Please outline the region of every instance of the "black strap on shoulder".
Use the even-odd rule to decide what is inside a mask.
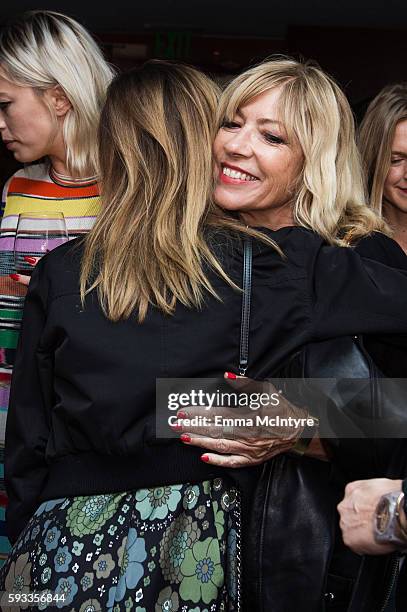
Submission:
[[[244,376],[248,366],[249,346],[250,317],[251,297],[252,275],[252,242],[250,237],[246,237],[244,240],[243,275],[242,287],[243,291],[242,304],[241,323],[240,352],[239,359],[239,375]]]

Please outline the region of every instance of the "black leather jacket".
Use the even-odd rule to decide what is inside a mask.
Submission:
[[[400,479],[406,472],[406,440],[339,439],[328,441],[333,461],[327,462],[286,454],[280,455],[265,464],[257,487],[252,510],[250,533],[250,547],[254,554],[249,556],[246,609],[258,612],[295,612],[299,610],[306,612],[381,612],[395,582],[398,556],[362,557],[351,552],[342,541],[336,507],[343,496],[346,483],[358,479],[383,476]],[[383,396],[383,389],[378,383],[381,373],[366,351],[361,338],[349,337],[310,344],[295,354],[277,374],[282,377],[357,378],[370,378],[373,392],[367,406],[360,406],[364,411],[371,410],[373,415],[386,402],[393,410],[391,400]],[[333,409],[340,415],[349,409],[337,396]]]

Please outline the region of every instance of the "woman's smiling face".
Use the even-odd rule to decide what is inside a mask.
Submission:
[[[403,213],[407,213],[407,119],[399,122],[396,128],[392,144],[391,157],[391,164],[384,185],[384,190],[383,195],[385,207],[393,207]]]
[[[222,208],[240,212],[250,225],[279,226],[293,224],[292,212],[295,184],[301,172],[303,163],[303,154],[299,143],[289,140],[284,126],[279,119],[279,101],[282,88],[276,88],[257,96],[238,109],[234,117],[220,128],[214,143],[214,152],[216,168],[215,202]]]

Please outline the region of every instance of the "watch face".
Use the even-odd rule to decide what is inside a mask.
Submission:
[[[376,515],[376,528],[379,533],[384,533],[386,530],[389,524],[391,516],[390,513],[389,500],[385,498],[382,498],[379,503],[377,508]]]

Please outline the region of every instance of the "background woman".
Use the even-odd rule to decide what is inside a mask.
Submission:
[[[339,87],[319,67],[288,60],[276,60],[254,67],[233,80],[222,94],[218,114],[219,129],[214,144],[216,175],[215,202],[224,209],[236,213],[249,225],[269,228],[268,234],[280,247],[294,265],[292,284],[299,283],[294,274],[308,262],[318,261],[314,279],[324,297],[331,303],[332,291],[336,293],[338,318],[329,320],[329,330],[324,327],[329,310],[315,308],[321,315],[317,331],[318,339],[344,336],[361,330],[354,301],[357,292],[362,302],[364,290],[355,286],[352,298],[348,292],[357,275],[355,254],[351,248],[333,249],[324,245],[363,244],[373,231],[392,243],[386,235],[388,229],[377,213],[365,206],[362,175],[355,141],[353,117],[348,102]],[[309,611],[328,605],[330,597],[337,610],[347,609],[359,567],[358,557],[346,553],[341,543],[334,549],[337,527],[335,502],[347,478],[380,473],[380,467],[362,445],[334,448],[333,466],[317,464],[304,458],[301,463],[287,454],[286,441],[270,443],[269,439],[218,440],[200,436],[203,430],[184,427],[183,442],[204,448],[208,463],[225,467],[242,467],[261,463],[280,452],[284,453],[265,468],[253,511],[254,519],[250,537],[257,538],[254,548],[257,552],[252,567],[250,587],[260,609],[287,610],[300,609],[305,600]],[[270,358],[277,370],[285,362],[280,348],[299,332],[297,326],[290,318],[290,329],[281,322],[281,341],[273,343]],[[378,572],[370,570],[370,579],[376,583],[372,590],[376,599],[383,600],[388,586],[384,565]],[[366,301],[365,316],[370,322],[366,331],[372,334],[379,332],[380,318],[371,315]],[[316,304],[303,296],[301,306],[303,314]],[[373,255],[371,247],[369,257],[382,261],[380,252]],[[286,299],[292,303],[289,286],[285,285]],[[395,285],[388,295],[396,297],[399,291]],[[325,358],[332,362],[339,356],[328,354]],[[336,480],[331,478],[334,471],[343,473]],[[219,436],[214,427],[210,432],[215,438]],[[339,267],[337,257],[342,257],[343,264]],[[295,525],[288,535],[287,525]],[[319,370],[310,376],[323,376]],[[382,275],[390,274],[383,266]]]
[[[3,452],[5,423],[9,398],[10,381],[19,332],[23,304],[29,277],[16,274],[13,252],[15,234],[19,213],[60,211],[64,214],[70,239],[89,231],[92,226],[100,207],[97,180],[96,136],[98,120],[106,89],[112,77],[112,70],[105,61],[100,50],[88,32],[78,23],[69,17],[49,11],[31,11],[6,24],[0,31],[0,132],[2,140],[18,161],[28,165],[18,172],[7,182],[3,194],[3,216],[0,229],[0,406],[2,415],[0,436],[1,456]],[[9,545],[1,539],[0,546],[3,559]],[[3,495],[2,506],[7,502]]]
[[[383,216],[393,231],[393,237],[406,254],[407,250],[407,83],[401,83],[385,87],[374,99],[369,106],[360,128],[359,142],[366,175],[369,194],[369,202],[372,209]],[[402,254],[391,241],[382,238],[381,244],[383,252],[388,252],[388,261],[383,261],[392,265],[391,255],[395,250],[402,268],[403,262]],[[367,241],[363,249],[363,254],[369,255],[371,245]]]

